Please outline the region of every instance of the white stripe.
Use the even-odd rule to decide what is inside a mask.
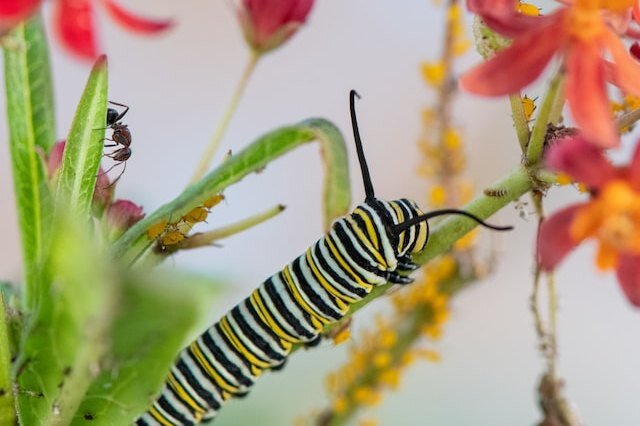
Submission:
[[[278,273],[270,278],[273,282],[275,291],[279,296],[286,309],[288,310],[293,317],[297,319],[302,328],[315,335],[317,333],[313,327],[305,320],[303,311],[300,308],[295,300],[293,300],[286,288],[286,284],[281,280]],[[306,337],[299,335],[292,326],[288,323],[275,306],[268,294],[265,288],[261,286],[260,291],[262,291],[263,298],[262,298],[269,311],[279,325],[286,330],[287,333],[295,337],[301,342],[305,341]]]
[[[220,392],[213,382],[214,378],[206,376],[201,372],[200,368],[191,358],[187,353],[181,357],[184,362],[191,373],[202,387],[210,393],[211,393],[214,399],[222,406],[225,402]],[[215,412],[215,410],[211,409],[210,410]]]
[[[234,333],[241,341],[244,346],[250,351],[252,355],[259,359],[261,361],[266,362],[270,361],[270,357],[265,354],[259,347],[255,345],[251,339],[243,333],[242,329],[233,316],[232,312],[229,312],[226,317],[231,328]],[[262,369],[264,367],[255,367]]]
[[[381,239],[380,245],[384,254],[385,260],[388,266],[387,271],[394,271],[397,267],[397,262],[396,253],[394,248],[390,241],[385,229],[385,227],[379,214],[371,207],[365,204],[361,204],[360,207],[370,212],[378,234]],[[389,211],[388,203],[381,201],[387,211]],[[394,212],[390,212],[392,217],[397,218]]]
[[[189,420],[195,423],[196,419],[192,412],[188,409],[184,403],[175,397],[171,390],[170,390],[168,385],[165,385],[165,388],[163,390],[163,394],[165,398],[174,409],[176,411],[177,411],[188,420]],[[176,424],[181,424],[180,422],[176,421]]]
[[[162,426],[162,424],[155,420],[149,413],[146,413],[139,417],[139,420],[143,420],[147,424],[150,426]]]
[[[209,406],[197,393],[189,384],[186,378],[182,374],[175,364],[172,370],[172,374],[173,372],[174,377],[182,387],[188,394],[199,406],[205,408]]]
[[[280,346],[278,342],[275,341],[272,335],[263,330],[262,326],[259,325],[249,311],[245,304],[250,302],[244,302],[239,305],[239,307],[241,314],[250,327],[265,340],[271,349],[275,352],[285,357],[290,353]]]
[[[331,295],[316,279],[306,261],[306,256],[300,261],[300,269],[305,280],[313,292],[320,297],[325,304],[334,312],[341,317],[345,315],[347,309],[342,310],[335,304],[335,296]],[[337,321],[333,318],[321,313],[321,315],[331,321]],[[299,286],[301,293],[305,293]],[[296,281],[300,281],[297,278],[296,276]]]
[[[332,241],[345,260],[351,267],[363,280],[369,284],[375,285],[387,282],[385,279],[370,272],[366,270],[359,266],[357,262],[350,256],[346,248],[345,248],[336,232],[332,229],[327,236],[328,238],[332,238]]]
[[[219,347],[230,362],[237,366],[241,373],[244,377],[250,379],[251,382],[255,381],[255,375],[254,377],[249,369],[245,364],[243,360],[235,353],[233,347],[227,344],[222,336],[219,335],[217,331],[214,334],[215,329],[211,328],[208,332],[214,341],[215,345]],[[237,382],[238,383],[239,391],[243,392],[247,390],[249,386],[242,385]],[[235,378],[232,380],[236,381]]]
[[[202,337],[198,337],[198,345],[203,354],[208,362],[213,367],[216,372],[224,378],[224,381],[234,387],[239,388],[240,386],[234,376],[215,358],[206,345]],[[224,346],[221,348],[215,341],[215,339],[212,339],[220,351],[226,354]],[[213,337],[212,334],[216,333],[215,329],[211,328],[206,332]]]
[[[357,288],[362,288],[359,284],[352,279],[350,275],[346,273],[340,265],[331,257],[332,255],[328,246],[324,240],[320,241],[322,242],[318,242],[321,254],[328,265],[336,275],[340,276],[343,280],[349,283],[352,287]],[[357,294],[352,292],[343,286],[336,282],[335,286],[341,289],[345,292],[349,294],[353,298],[357,300],[363,299]],[[324,275],[328,277],[328,273]]]

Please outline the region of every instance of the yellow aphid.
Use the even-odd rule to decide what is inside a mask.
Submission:
[[[439,185],[436,185],[431,188],[430,195],[430,204],[434,207],[441,207],[445,204],[446,200],[446,192],[443,186]]]
[[[181,218],[186,222],[192,224],[203,222],[207,219],[209,212],[206,207],[198,206],[187,213]]]
[[[333,411],[338,414],[345,412],[348,406],[346,399],[343,397],[339,397],[334,401],[333,406]]]
[[[423,63],[421,69],[424,80],[430,85],[434,87],[440,87],[446,75],[446,71],[445,64],[441,62],[427,62]]]
[[[535,6],[532,4],[523,2],[519,2],[517,6],[517,11],[522,14],[524,15],[533,16],[540,16],[540,9]]]
[[[458,132],[454,129],[449,128],[445,131],[444,138],[444,143],[445,147],[451,150],[455,150],[460,148],[461,144],[461,138]]]
[[[351,333],[349,328],[345,328],[341,330],[333,337],[333,341],[335,345],[338,345],[345,342],[351,338]]]
[[[373,362],[374,366],[380,369],[384,368],[390,364],[391,362],[391,357],[389,353],[385,352],[380,352],[376,354],[375,354],[373,358]]]
[[[537,107],[534,102],[538,99],[536,98],[532,99],[525,95],[521,100],[525,115],[527,120],[531,120],[532,117]]]
[[[169,246],[177,244],[181,242],[185,239],[185,235],[182,233],[176,230],[171,230],[164,235],[161,240],[163,245],[165,246]]]
[[[212,208],[221,202],[225,197],[221,194],[217,194],[203,201],[203,205],[207,208]]]
[[[556,177],[556,182],[560,185],[567,185],[573,183],[573,178],[569,175],[565,173],[558,173]]]
[[[476,239],[478,233],[478,229],[474,229],[458,240],[454,244],[454,248],[457,250],[465,250],[470,249],[473,245]]]
[[[355,401],[363,405],[372,406],[376,405],[380,402],[381,398],[379,393],[368,387],[358,387],[354,393],[354,397]]]
[[[163,233],[167,227],[168,223],[168,221],[167,220],[163,220],[149,227],[147,231],[147,236],[150,240],[154,240],[155,239]]]
[[[400,373],[398,369],[388,369],[382,373],[380,377],[380,381],[386,385],[391,388],[397,388],[400,382]]]

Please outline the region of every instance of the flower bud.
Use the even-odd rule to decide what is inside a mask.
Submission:
[[[119,236],[144,217],[143,208],[128,200],[117,200],[107,207],[106,214],[106,221],[109,228],[109,232],[112,237],[115,238]]]
[[[238,9],[238,17],[242,26],[246,40],[252,49],[258,53],[265,53],[278,47],[289,39],[305,21],[313,5],[313,0],[243,0]]]

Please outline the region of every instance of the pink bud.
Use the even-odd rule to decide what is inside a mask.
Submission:
[[[93,198],[93,205],[94,213],[99,217],[101,213],[111,202],[114,194],[115,185],[112,185],[108,177],[104,172],[101,166],[98,172]],[[54,179],[62,164],[66,141],[59,141],[54,145],[50,151],[48,160],[47,161],[47,172],[50,179]]]
[[[238,17],[243,28],[245,37],[252,49],[259,53],[263,53],[276,48],[289,39],[305,21],[313,5],[313,0],[243,0],[238,12]]]
[[[128,200],[117,200],[109,206],[106,211],[106,218],[108,226],[113,233],[121,234],[144,217],[143,208]]]

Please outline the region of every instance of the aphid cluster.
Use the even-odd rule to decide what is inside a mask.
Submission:
[[[212,208],[221,202],[225,197],[221,194],[217,194],[203,201],[202,204],[194,208],[178,219],[177,221],[163,220],[151,226],[147,231],[147,236],[150,241],[157,241],[154,250],[159,253],[172,252],[178,249],[179,244],[187,238],[187,234],[196,223],[205,222]]]

